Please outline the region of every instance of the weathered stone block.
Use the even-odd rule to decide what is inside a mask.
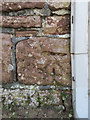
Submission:
[[[31,9],[36,8],[43,8],[44,4],[44,2],[32,2],[28,1],[30,2],[4,2],[2,5],[2,11],[16,11],[21,10],[27,8],[25,9],[30,8],[28,9],[33,8]]]
[[[20,83],[29,84],[47,85],[52,84],[50,85],[54,85],[56,81],[57,83],[58,84],[66,86],[70,86],[71,85],[70,74],[70,63],[69,46],[69,39],[59,39],[43,37],[39,37],[35,38],[32,38],[28,40],[22,41],[17,44],[16,49],[17,67],[18,79]]]
[[[28,16],[24,17],[26,16],[13,17],[7,16],[3,16],[3,18],[1,15],[0,19],[0,26],[5,27],[11,27],[15,28],[26,27],[41,27],[41,18],[38,16]],[[2,17],[2,20],[1,18]]]
[[[40,106],[38,107],[45,105],[45,104],[50,105],[62,105],[62,103],[61,92],[56,90],[44,90],[42,91],[37,88],[38,87],[31,86],[31,89],[25,88],[27,89],[16,89],[18,88],[14,89],[3,89],[2,94],[3,92],[2,97],[5,98],[4,104],[7,105],[11,104],[12,102],[17,105],[24,106],[26,102],[26,106],[28,102],[29,107],[30,106],[33,107],[37,107]]]
[[[1,4],[2,6],[2,11],[5,11],[3,12],[8,11],[16,11],[25,9],[29,9],[32,8],[30,9],[37,8],[43,8],[45,3],[45,0],[42,0],[38,2],[39,1],[34,1],[34,2],[31,0],[27,1],[25,1],[19,2],[21,1],[15,2],[6,2],[6,1]],[[70,9],[70,1],[68,0],[68,2],[63,2],[60,0],[56,0],[52,1],[48,0],[48,2],[47,2],[49,6],[50,9],[53,10],[62,9],[60,8]]]
[[[68,15],[64,15],[66,16],[59,16],[47,17],[45,21],[44,34],[52,34],[57,35],[60,34],[58,35],[70,33],[70,16]]]
[[[11,60],[12,46],[11,39],[12,35],[10,34],[4,34],[3,32],[2,37],[2,83],[9,83],[13,82],[13,68]]]
[[[16,37],[20,37],[29,36],[37,36],[38,32],[39,31],[16,31]]]
[[[53,1],[49,1],[48,3],[51,10],[55,10],[63,8],[70,9],[70,0],[68,0],[68,3],[67,1],[63,2],[62,0],[55,0]]]
[[[32,118],[64,118],[68,118],[69,120],[69,114],[73,115],[72,114],[71,99],[71,92],[68,90],[63,91],[51,89],[52,90],[42,90],[44,91],[37,89],[40,87],[35,85],[34,86],[30,85],[31,86],[23,85],[24,86],[20,85],[18,88],[15,84],[12,89],[10,88],[7,89],[4,85],[4,88],[0,88],[0,91],[2,91],[2,100],[0,102],[2,101],[3,105],[2,114],[3,112],[3,118],[7,118],[8,116],[12,115],[13,119],[15,114],[16,117],[18,117],[22,119],[23,117]],[[14,112],[14,115],[13,114]]]

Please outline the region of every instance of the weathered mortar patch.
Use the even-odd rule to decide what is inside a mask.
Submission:
[[[68,2],[64,1],[66,2],[64,2],[60,0],[55,0],[53,1],[49,1],[48,3],[49,7],[51,10],[55,10],[63,8],[70,9],[70,1],[68,0]]]
[[[70,114],[72,109],[71,108],[71,92],[68,90],[63,90],[62,92],[58,90],[58,91],[53,89],[52,87],[52,90],[39,90],[39,87],[37,86],[32,86],[32,85],[26,88],[25,84],[24,86],[23,86],[19,88],[15,87],[17,88],[7,89],[3,88],[1,89],[0,87],[0,91],[2,91],[2,100],[1,98],[0,102],[2,101],[3,109],[7,114],[7,110],[8,112],[9,117],[13,117],[14,118],[16,116],[20,118],[23,116],[24,117],[26,116],[27,118],[38,117],[35,113],[40,114],[44,117],[46,118],[46,116],[49,117],[54,115],[56,119],[56,115],[59,118],[63,117],[64,118],[69,118],[69,114]],[[6,118],[6,116],[3,110],[3,117]],[[45,112],[48,110],[48,113]],[[30,113],[32,114],[27,114]],[[18,111],[18,115],[17,113]],[[66,115],[63,115],[64,114]]]
[[[9,89],[2,88],[2,90],[0,87],[0,89],[2,92],[2,97],[3,103],[4,105],[8,105],[15,102],[16,104],[16,105],[20,106],[18,105],[24,106],[26,102],[27,103],[29,104],[27,105],[34,107],[38,107],[40,102],[41,102],[41,105],[45,105],[45,104],[49,105],[65,105],[68,111],[68,109],[71,105],[71,104],[67,102],[70,102],[71,98],[71,95],[70,90],[66,89],[68,90],[63,90],[62,92],[58,90],[54,90],[53,88],[50,90],[41,90],[40,91],[39,86],[34,86],[36,85],[32,86],[32,85],[28,87],[27,88],[23,86],[20,86],[20,88],[16,88],[18,87]],[[63,104],[63,100],[65,103]]]
[[[60,10],[52,11],[52,14],[57,15],[63,15],[70,14],[70,11],[68,10],[62,9]]]
[[[62,101],[60,91],[54,90],[39,90],[38,87],[31,86],[30,89],[26,88],[27,89],[23,89],[23,87],[20,89],[3,89],[2,94],[2,98],[5,98],[4,103],[6,105],[10,104],[15,101],[17,105],[25,106],[24,105],[24,103],[27,102],[29,103],[29,106],[34,107],[38,107],[40,102],[41,102],[42,105],[46,104],[51,105],[59,105],[61,104],[62,106]]]

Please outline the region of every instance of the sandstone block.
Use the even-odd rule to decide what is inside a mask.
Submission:
[[[44,2],[35,2],[31,1],[33,2],[4,2],[2,5],[2,11],[16,11],[21,10],[27,8],[25,9],[29,9],[32,8],[30,9],[37,8],[43,8],[44,4]]]
[[[55,84],[54,81],[58,82],[56,83],[58,84],[66,86],[70,86],[71,85],[70,74],[70,63],[69,46],[69,39],[59,39],[43,37],[35,37],[37,38],[32,38],[28,40],[22,41],[17,44],[16,49],[17,67],[18,79],[20,83],[29,84],[47,85],[53,85]]]
[[[66,34],[70,33],[70,16],[68,15],[64,15],[66,16],[59,16],[47,17],[45,22],[44,33],[44,34],[48,34],[59,35]]]
[[[2,37],[2,83],[9,83],[13,82],[13,68],[11,60],[12,48],[11,38],[11,34],[4,34],[3,32]]]
[[[3,18],[1,15],[0,19],[0,26],[5,27],[11,27],[16,28],[25,27],[23,28],[28,27],[26,28],[33,27],[41,27],[41,18],[38,16],[21,16],[17,17],[3,16]],[[1,18],[2,17],[2,20]]]
[[[68,0],[68,3],[67,0],[64,2],[61,0],[55,0],[53,1],[49,1],[48,3],[51,10],[55,10],[63,8],[70,9],[70,0]]]

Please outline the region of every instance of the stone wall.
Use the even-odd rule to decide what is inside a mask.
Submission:
[[[2,92],[3,104],[6,109],[13,103],[13,106],[25,106],[25,104],[31,107],[40,107],[46,105],[50,105],[59,107],[59,112],[62,111],[59,116],[60,118],[61,113],[64,111],[68,114],[64,117],[68,117],[72,116],[71,111],[72,107],[71,102],[71,79],[70,56],[70,2],[57,2],[53,1],[55,2],[49,2],[44,1],[40,2],[4,2],[0,5],[2,5],[2,14],[0,17],[0,25],[2,28],[2,87],[3,85]],[[12,109],[14,109],[13,113],[15,116],[15,108]],[[12,112],[11,106],[9,111]],[[5,114],[2,116],[6,117]],[[30,114],[29,117],[31,116]],[[50,117],[52,116],[47,116]]]

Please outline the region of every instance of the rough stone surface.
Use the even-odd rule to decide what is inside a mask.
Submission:
[[[16,37],[20,37],[29,36],[37,36],[38,32],[39,31],[16,31]]]
[[[46,105],[44,104],[51,105],[62,105],[62,102],[61,95],[60,91],[54,90],[43,90],[45,91],[38,90],[38,88],[36,87],[32,87],[32,85],[30,89],[25,88],[27,89],[23,89],[23,86],[22,89],[3,89],[2,94],[3,92],[2,97],[5,98],[4,104],[7,105],[15,101],[15,102],[19,107],[19,105],[24,106],[25,104],[23,103],[27,103],[30,105],[28,106],[34,107],[38,107],[40,104],[41,102],[41,105]]]
[[[32,8],[30,9],[37,8],[43,8],[45,3],[45,0],[42,0],[38,2],[39,1],[34,1],[34,2],[31,0],[27,1],[29,2],[25,1],[19,2],[20,1],[16,2],[17,1],[13,2],[4,2],[2,5],[2,11],[6,12],[7,11],[16,11],[21,10],[26,8],[26,9],[30,8],[28,9]],[[62,0],[56,0],[52,1],[48,0],[48,2],[47,2],[49,6],[50,9],[53,10],[62,9],[60,8],[70,9],[70,1],[68,0],[68,2],[62,2]]]
[[[0,46],[0,51],[3,51],[3,53],[0,52],[0,65],[0,67],[2,63],[2,72],[0,71],[1,75],[3,79],[2,82],[5,83],[9,83],[11,84],[6,84],[0,85],[0,103],[2,102],[3,107],[2,114],[3,118],[42,118],[68,118],[72,117],[71,86],[72,80],[71,82],[70,53],[70,2],[62,2],[62,0],[14,0],[16,1],[10,0],[4,0],[2,5],[0,1],[0,13],[2,13],[0,17],[0,25],[2,28],[3,38],[0,42],[3,48],[2,50]],[[12,62],[11,61],[11,57],[12,49],[13,53]],[[13,35],[12,44],[11,41],[11,33]],[[16,38],[20,36],[22,38]],[[16,54],[16,60],[14,59],[15,57]],[[13,43],[13,49],[12,48]],[[2,54],[2,59],[1,55]],[[13,62],[13,67],[12,65]],[[2,8],[2,12],[1,11]]]
[[[65,9],[61,9],[61,10],[52,11],[52,14],[59,15],[63,15],[70,14],[70,11]]]
[[[70,33],[70,16],[68,15],[64,15],[66,16],[59,16],[47,17],[45,21],[44,34],[52,34],[57,35],[60,34],[58,35]]]
[[[33,9],[26,9],[18,11],[12,11],[8,13],[3,12],[5,13],[1,13],[4,15],[13,16],[26,16],[30,15],[28,16],[32,15],[43,16],[50,16],[51,14],[51,12],[49,8],[38,9],[37,8]]]
[[[2,96],[2,99],[0,99],[0,103],[1,101],[4,109],[2,110],[3,116],[3,118],[6,118],[12,116],[14,118],[16,116],[22,118],[22,117],[35,118],[33,117],[38,118],[39,116],[39,118],[43,117],[47,118],[51,117],[56,118],[65,118],[70,117],[69,114],[72,115],[71,95],[71,91],[67,89],[68,90],[61,90],[63,91],[57,90],[55,90],[52,86],[52,89],[50,90],[41,90],[40,91],[39,86],[33,85],[27,85],[29,86],[22,84],[24,85],[18,84],[16,84],[10,88],[7,84],[7,87],[3,86],[4,87],[0,87],[0,96]],[[31,113],[32,114],[27,114],[27,113]]]
[[[2,11],[14,11],[21,10],[27,8],[25,9],[30,8],[28,9],[33,8],[43,8],[44,6],[44,2],[35,2],[31,1],[33,2],[4,2],[2,5]]]
[[[12,28],[0,28],[2,31],[0,32],[5,33],[14,34],[14,29]]]
[[[13,67],[11,61],[11,57],[12,47],[11,38],[11,34],[4,34],[3,32],[2,37],[2,83],[9,83],[13,82]]]
[[[18,79],[20,83],[29,84],[47,85],[52,84],[50,85],[57,84],[63,85],[65,86],[69,86],[71,85],[70,74],[70,63],[69,46],[69,39],[59,39],[43,37],[39,37],[35,38],[31,38],[31,39],[19,42],[16,47],[16,51],[17,65]]]
[[[49,1],[48,3],[51,10],[56,10],[62,8],[70,9],[70,1],[68,0],[68,2],[62,2],[62,0],[55,0],[53,1]]]
[[[41,18],[38,16],[27,16],[25,17],[21,16],[17,17],[3,16],[3,18],[1,15],[0,19],[0,26],[5,27],[11,27],[16,28],[25,27],[29,28],[27,27],[41,27]],[[2,20],[1,18],[2,17]]]

